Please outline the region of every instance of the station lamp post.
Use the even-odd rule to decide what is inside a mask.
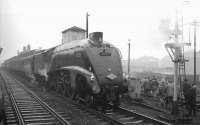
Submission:
[[[128,77],[130,77],[130,41],[132,40],[128,39],[129,43],[128,41]]]
[[[196,83],[196,28],[198,23],[195,19],[193,23],[194,27],[194,80],[193,81],[195,85]]]

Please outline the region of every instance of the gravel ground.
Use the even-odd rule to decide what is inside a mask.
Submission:
[[[23,78],[23,80],[20,76],[14,75],[12,72],[12,76],[13,76],[18,80],[20,81],[33,91],[43,100],[51,107],[54,109],[56,109],[56,111],[65,112],[69,118],[70,123],[73,125],[108,125],[108,123],[107,123],[93,115],[89,113],[88,112],[81,109],[74,105],[68,99],[68,101],[57,94],[54,93],[56,92],[48,91],[47,91],[43,88],[35,83],[31,83],[28,79]]]
[[[129,98],[125,98],[121,100],[122,102],[121,104],[122,106],[127,108],[131,110],[134,110],[142,114],[144,114],[150,117],[153,117],[157,119],[159,118],[158,116],[163,114],[164,112],[157,111],[149,108],[147,107],[145,107],[139,104],[139,102],[137,105],[136,101],[132,100]],[[157,108],[156,106],[155,108]],[[165,111],[164,109],[163,111]]]
[[[149,109],[139,105],[136,105],[130,102],[134,101],[133,100],[129,98],[126,97],[126,98],[121,99],[122,103],[121,105],[131,110],[134,110],[142,114],[144,114],[151,117],[158,118],[159,118],[159,116],[163,115],[167,117],[173,117],[169,112],[160,105],[157,99],[153,98],[143,98],[143,101],[142,102],[151,106],[155,108],[157,108],[161,110],[164,110],[166,113],[159,112],[152,109]],[[193,117],[193,119],[191,123],[185,123],[185,124],[190,125],[200,125],[200,112],[197,112],[197,116],[195,117]],[[184,123],[180,123],[182,124],[178,124],[181,125]]]
[[[72,103],[63,99],[63,98],[54,92],[50,91],[47,91],[40,86],[35,83],[31,83],[28,79],[23,78],[23,79],[19,76],[12,74],[13,75],[19,80],[23,83],[26,83],[26,87],[27,86],[32,90],[40,97],[46,102],[53,108],[56,108],[57,111],[64,111],[69,117],[69,119],[73,125],[105,125],[109,124],[107,123],[93,115],[81,109],[79,109],[76,107],[72,106]],[[145,108],[143,106],[135,105],[130,103],[130,98],[124,98],[122,99],[122,103],[121,105],[131,110],[134,110],[142,114],[144,114],[151,117],[158,118],[158,116],[164,114],[161,112],[155,111],[151,109]],[[145,103],[153,107],[158,108],[162,110],[164,110],[160,105],[157,99],[149,98],[144,98],[144,103]],[[188,125],[200,125],[200,113],[198,112],[196,117],[194,117],[192,123]]]

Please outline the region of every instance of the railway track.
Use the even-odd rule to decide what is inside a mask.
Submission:
[[[171,124],[152,118],[142,114],[140,114],[132,110],[131,112],[130,110],[120,107],[116,110],[113,110],[109,109],[104,111],[106,112],[99,112],[97,113],[99,116],[104,118],[104,119],[109,121],[110,123],[120,125],[169,125]]]
[[[102,111],[96,110],[81,104],[78,104],[61,95],[59,95],[73,105],[71,106],[79,110],[81,110],[88,114],[88,115],[93,117],[99,119],[100,122],[104,121],[105,124],[120,125],[171,125],[171,124],[154,118],[152,117],[147,116],[143,114],[137,113],[137,112],[133,110],[129,110],[125,108],[121,107],[117,108],[119,109],[114,110],[110,108],[106,109],[108,110]]]
[[[129,101],[127,101],[123,102],[125,106],[126,105],[131,107],[134,106],[138,106],[143,107],[150,110],[157,111],[155,112],[167,113],[167,111],[159,108],[157,108],[148,104],[142,102],[138,102],[133,100]]]
[[[120,107],[116,110],[113,110],[109,109],[104,111],[100,111],[89,108],[88,107],[81,104],[78,104],[71,100],[70,102],[68,98],[61,95],[60,95],[62,98],[69,102],[73,108],[84,112],[88,117],[92,117],[93,119],[98,120],[99,124],[102,125],[111,125],[109,124],[116,125],[133,125],[131,124],[138,125],[169,125],[169,123],[164,122],[157,119],[152,118],[136,112],[132,110],[131,111],[127,109]],[[49,124],[49,121],[47,121],[43,123]],[[27,98],[26,100],[29,98],[25,97]],[[19,85],[22,86],[24,85]],[[27,93],[26,95],[28,95]],[[55,121],[54,122],[55,124]]]
[[[14,125],[14,124],[18,123],[17,118],[15,114],[15,112],[12,107],[12,104],[10,102],[9,97],[6,93],[6,95],[4,95],[5,108],[6,120],[5,118],[6,124],[10,125]]]
[[[5,84],[4,85],[8,94],[5,98],[10,100],[10,104],[6,106],[5,112],[6,114],[6,123],[10,125],[11,124],[16,124],[25,125],[29,124],[34,125],[51,125],[49,124],[56,125],[70,125],[70,124],[67,120],[67,115],[66,117],[59,115],[63,113],[58,114],[55,110],[50,107],[35,94],[30,90],[22,84],[18,82],[10,77],[4,72],[0,72],[3,78]]]
[[[154,118],[147,116],[143,114],[137,113],[137,112],[133,110],[129,110],[122,107],[120,107],[116,110],[111,109],[111,108],[104,111],[101,111],[93,109],[87,106],[83,105],[79,103],[78,104],[71,100],[68,100],[70,99],[64,97],[67,102],[69,102],[73,108],[77,109],[77,110],[85,112],[88,116],[93,117],[93,118],[98,120],[101,123],[103,123],[103,125],[171,125],[171,124]],[[63,98],[62,94],[61,97]]]

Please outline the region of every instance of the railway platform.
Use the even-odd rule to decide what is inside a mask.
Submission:
[[[168,122],[173,123],[179,123],[177,124],[185,123],[183,124],[187,123],[191,123],[193,121],[193,117],[189,116],[184,116],[181,114],[176,115],[169,113],[167,114],[165,114],[159,115],[159,118]]]
[[[172,113],[162,114],[164,115],[159,115],[160,118],[166,121],[172,122],[174,123],[194,125],[199,125],[200,123],[200,108],[199,104],[200,105],[199,101],[200,99],[198,95],[197,97],[196,112],[196,116],[192,116],[188,115],[188,112],[184,106],[179,106],[179,110],[178,108],[179,111],[177,115],[173,115]]]
[[[144,109],[152,109],[154,111],[158,112],[155,116],[164,121],[171,123],[175,123],[179,125],[180,124],[195,125],[199,125],[200,123],[200,117],[199,102],[197,101],[197,107],[196,105],[197,111],[197,116],[187,116],[188,112],[185,108],[184,105],[180,105],[179,108],[179,115],[173,115],[164,105],[164,107],[160,105],[159,100],[157,98],[149,97],[147,98],[143,97],[142,100],[144,101],[138,101],[127,99],[125,100],[129,100],[129,103],[133,105],[144,107]],[[181,109],[185,109],[184,111]],[[199,100],[198,98],[196,99]]]
[[[186,105],[179,105],[179,108],[178,115],[175,115],[173,114],[169,111],[163,107],[163,108],[159,106],[158,102],[156,101],[149,100],[145,100],[144,103],[145,104],[150,106],[151,107],[162,110],[165,112],[161,114],[156,115],[160,118],[160,119],[171,123],[180,124],[196,125],[199,125],[200,123],[200,112],[199,103],[198,101],[196,105],[197,115],[195,116],[190,116],[189,117],[188,112],[184,106]]]

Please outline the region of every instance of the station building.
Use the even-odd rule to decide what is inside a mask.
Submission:
[[[62,32],[62,44],[72,41],[77,40],[81,40],[86,38],[86,30],[83,29],[76,26],[72,26],[74,27],[71,27],[63,31]]]

